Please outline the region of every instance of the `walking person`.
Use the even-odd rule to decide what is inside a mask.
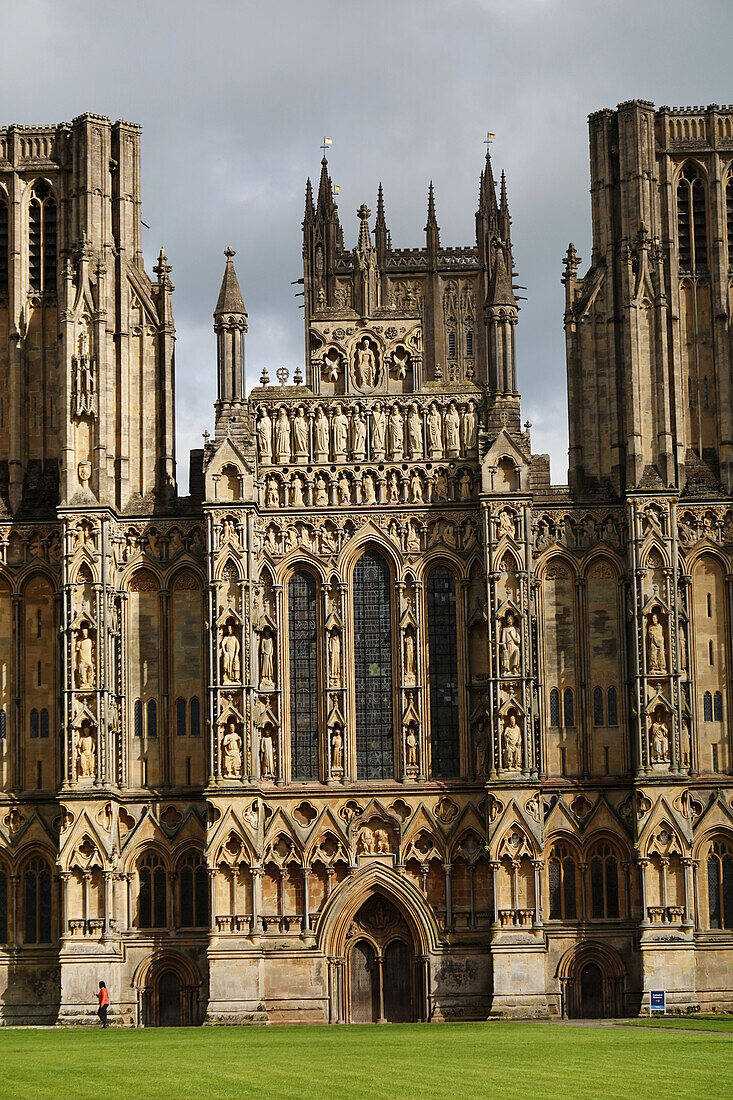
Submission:
[[[103,1028],[108,1028],[109,1026],[107,1018],[108,1010],[110,1002],[108,990],[104,981],[100,981],[99,986],[98,999],[99,1005],[97,1013],[102,1023]]]

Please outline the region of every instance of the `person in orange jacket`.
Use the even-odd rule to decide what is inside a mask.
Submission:
[[[102,1023],[103,1028],[108,1028],[107,1014],[110,1002],[108,990],[104,981],[100,981],[99,986],[98,999],[99,1005],[97,1013]]]

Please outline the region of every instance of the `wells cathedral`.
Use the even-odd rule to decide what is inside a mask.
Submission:
[[[442,243],[431,187],[421,246],[393,247],[383,191],[343,229],[325,157],[316,191],[307,183],[303,226],[304,360],[292,369],[262,369],[257,387],[245,393],[246,307],[229,248],[214,315],[211,368],[219,374],[214,431],[190,458],[190,495],[176,492],[173,285],[165,252],[148,275],[141,256],[140,128],[88,113],[64,125],[0,128],[0,671],[0,1019],[6,1024],[92,1021],[98,980],[108,983],[116,1023],[138,1025],[482,1019],[491,1016],[632,1016],[648,1009],[650,990],[665,989],[672,1010],[733,1010],[733,327],[733,107],[659,108],[634,100],[590,115],[592,254],[585,268],[571,243],[563,262],[570,438],[568,485],[554,485],[521,417],[515,351],[518,300],[507,189],[487,156],[479,182],[475,243],[455,248]]]

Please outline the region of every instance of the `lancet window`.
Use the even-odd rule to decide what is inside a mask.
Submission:
[[[392,661],[392,620],[389,569],[384,559],[376,551],[368,550],[357,560],[353,582],[357,770],[359,779],[385,779],[394,777],[393,690]]]
[[[575,919],[577,915],[576,894],[576,873],[575,861],[569,848],[563,844],[557,844],[553,847],[548,866],[549,895],[550,907],[550,919],[564,920],[569,919]]]
[[[592,854],[590,862],[591,894],[591,914],[594,919],[619,918],[619,899],[618,862],[615,852],[608,843],[602,842],[597,845]]]
[[[209,922],[207,870],[199,853],[190,851],[185,857],[179,869],[180,907],[180,919],[182,927],[207,927]]]
[[[4,195],[0,194],[0,297],[4,298],[8,295],[9,279],[9,250],[8,246],[9,238],[8,234],[9,224],[8,204]]]
[[[29,862],[24,873],[24,891],[25,943],[30,944],[50,943],[52,939],[51,926],[52,922],[51,885],[51,872],[46,862],[38,857]]]
[[[34,184],[29,201],[29,253],[28,257],[29,285],[31,293],[54,295],[56,291],[57,244],[57,214],[56,201],[48,184],[42,179]]]
[[[318,779],[318,676],[316,584],[312,576],[305,572],[296,572],[288,584],[288,617],[290,673],[290,729],[292,778],[300,780]]]
[[[459,773],[459,718],[455,578],[449,569],[440,565],[430,572],[427,584],[429,673],[431,729],[431,769],[433,777],[456,777]]]
[[[713,842],[707,860],[709,923],[710,929],[733,929],[733,846],[727,840],[719,839]]]
[[[139,893],[138,926],[142,928],[164,928],[167,924],[166,872],[161,860],[153,851],[143,856],[138,863]]]
[[[678,248],[680,272],[688,273],[703,272],[707,270],[707,248],[706,199],[705,186],[699,170],[692,164],[687,164],[683,170],[678,180],[677,193]]]

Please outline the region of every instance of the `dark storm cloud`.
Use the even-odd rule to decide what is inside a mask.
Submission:
[[[587,262],[590,252],[586,115],[631,97],[675,105],[733,100],[729,63],[733,7],[727,0],[699,0],[695,6],[675,0],[415,0],[238,2],[16,3],[4,0],[0,49],[3,123],[52,122],[90,111],[140,122],[143,127],[143,187],[146,258],[149,269],[162,243],[175,267],[179,479],[187,480],[187,452],[211,423],[215,363],[211,316],[223,269],[222,249],[232,244],[250,318],[247,346],[249,383],[254,384],[263,367],[294,366],[303,359],[302,314],[290,283],[300,276],[300,237],[305,177],[318,175],[322,135],[335,140],[329,156],[348,246],[354,243],[357,206],[364,200],[373,208],[379,179],[384,185],[388,221],[396,247],[422,244],[428,181],[434,179],[443,244],[471,243],[485,132],[495,132],[494,165],[507,171],[519,281],[529,287],[518,330],[519,375],[525,415],[533,421],[533,449],[552,453],[554,481],[565,480],[567,458],[561,258],[571,238]]]

